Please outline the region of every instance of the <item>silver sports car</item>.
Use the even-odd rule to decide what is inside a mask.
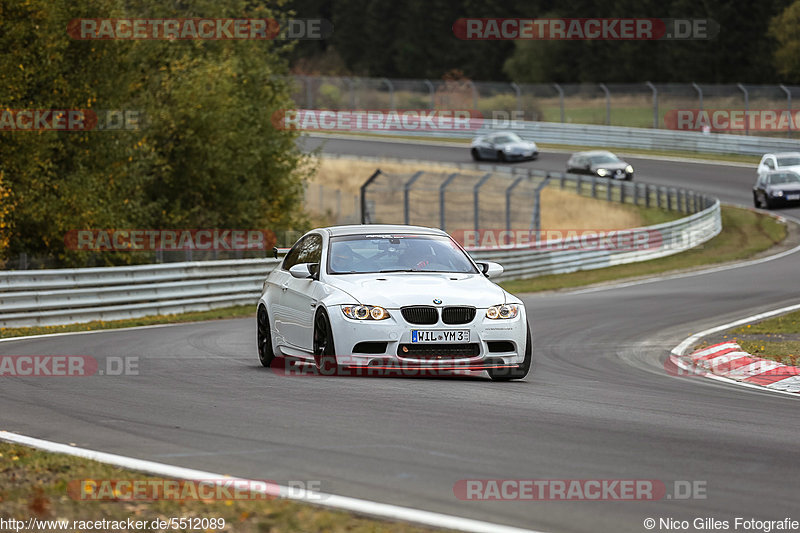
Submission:
[[[538,156],[539,152],[538,148],[534,142],[522,140],[517,134],[511,132],[500,132],[478,137],[471,142],[471,154],[473,159],[477,161],[484,160],[496,160],[502,162],[508,161],[535,160]]]

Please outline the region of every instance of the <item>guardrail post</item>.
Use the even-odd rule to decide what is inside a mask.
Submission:
[[[553,83],[553,86],[557,91],[559,95],[560,119],[560,123],[565,123],[565,119],[564,96],[564,91],[558,83]]]
[[[440,229],[445,230],[445,189],[454,178],[460,174],[457,173],[453,173],[448,176],[440,186],[439,192],[440,200]]]
[[[744,115],[745,129],[745,135],[749,135],[749,120],[748,116],[749,106],[749,94],[746,88],[741,83],[737,83],[737,87],[743,92],[744,96],[745,116]]]
[[[597,198],[597,178],[596,176],[592,176],[591,181],[591,194],[592,198]]]
[[[658,116],[658,93],[657,89],[654,84],[647,80],[646,85],[652,90],[653,96],[653,129],[657,129],[659,121]]]
[[[479,220],[479,216],[480,212],[479,205],[479,189],[492,175],[491,173],[487,173],[477,182],[473,188],[474,226],[476,233],[480,231]]]
[[[606,119],[605,124],[610,126],[610,92],[607,87],[604,83],[600,83],[599,86],[604,91],[606,100]]]
[[[404,224],[409,225],[410,223],[410,214],[409,199],[411,187],[416,180],[425,172],[423,171],[417,171],[404,185],[404,203],[403,207],[404,213]]]
[[[620,182],[614,181],[614,183],[618,185],[620,190],[620,203],[623,204],[625,203],[625,184],[624,182]]]
[[[511,194],[513,190],[524,178],[520,176],[507,188],[505,192],[506,204],[506,229],[511,232]]]
[[[578,175],[576,181],[576,194],[580,195],[582,190],[582,175]]]
[[[645,194],[645,207],[649,208],[651,205],[651,199],[650,197],[651,193],[649,184],[644,184]]]
[[[791,116],[792,106],[792,96],[790,91],[783,83],[778,86],[784,91],[787,96],[787,111],[790,117]],[[791,119],[787,123],[787,137],[791,137]]]
[[[638,206],[639,204],[639,198],[640,194],[639,191],[639,187],[637,183],[633,183],[632,186],[633,184],[634,200],[633,198],[634,205]]]
[[[666,188],[665,192],[666,194],[667,206],[667,210],[672,211],[672,200],[671,189],[667,188]]]
[[[376,170],[364,183],[360,188],[360,196],[361,212],[360,214],[361,224],[366,224],[370,223],[370,219],[369,214],[367,210],[366,191],[369,185],[382,173],[380,169],[376,169]]]
[[[560,188],[563,189],[565,188],[566,174],[564,173],[560,173]]]
[[[609,179],[605,179],[606,189],[606,201],[611,202],[612,200],[612,185]]]

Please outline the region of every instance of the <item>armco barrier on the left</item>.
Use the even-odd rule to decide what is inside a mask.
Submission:
[[[280,261],[276,259],[244,259],[235,260],[186,262],[118,267],[9,271],[0,273],[0,327],[22,327],[65,324],[101,320],[114,320],[152,315],[198,311],[227,306],[255,304],[266,276]]]

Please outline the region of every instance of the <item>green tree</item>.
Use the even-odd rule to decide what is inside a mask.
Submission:
[[[784,80],[789,83],[797,83],[800,79],[800,0],[797,0],[789,6],[772,20],[769,33],[778,43],[773,55],[775,68],[782,75]]]

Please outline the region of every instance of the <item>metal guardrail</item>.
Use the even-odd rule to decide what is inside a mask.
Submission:
[[[257,298],[266,275],[280,262],[276,259],[245,259],[237,260],[192,262],[115,267],[0,272],[0,327],[21,327],[64,324],[100,320],[114,320],[160,314],[168,314],[206,310],[218,307],[253,304]]]
[[[751,136],[656,129],[613,126],[524,121],[495,121],[485,120],[473,129],[453,129],[434,131],[423,131],[410,129],[398,130],[381,129],[375,130],[352,128],[352,132],[427,138],[453,138],[470,139],[496,131],[513,131],[524,139],[540,143],[606,148],[622,148],[683,151],[714,154],[762,155],[769,152],[790,151],[800,151],[800,141],[784,138]]]
[[[192,262],[116,267],[1,272],[0,277],[0,327],[21,327],[64,324],[97,320],[113,320],[153,315],[205,310],[226,306],[255,304],[265,277],[280,261],[276,259],[244,259],[236,260]],[[608,181],[555,173],[561,185],[588,196],[601,196],[639,205],[657,205],[693,214],[675,221],[630,231],[646,232],[654,245],[631,249],[613,249],[600,246],[600,236],[594,241],[580,238],[541,242],[534,246],[507,247],[468,250],[475,259],[496,261],[504,265],[505,271],[499,280],[593,269],[662,257],[687,250],[708,241],[722,231],[719,200],[687,191],[627,182]]]

